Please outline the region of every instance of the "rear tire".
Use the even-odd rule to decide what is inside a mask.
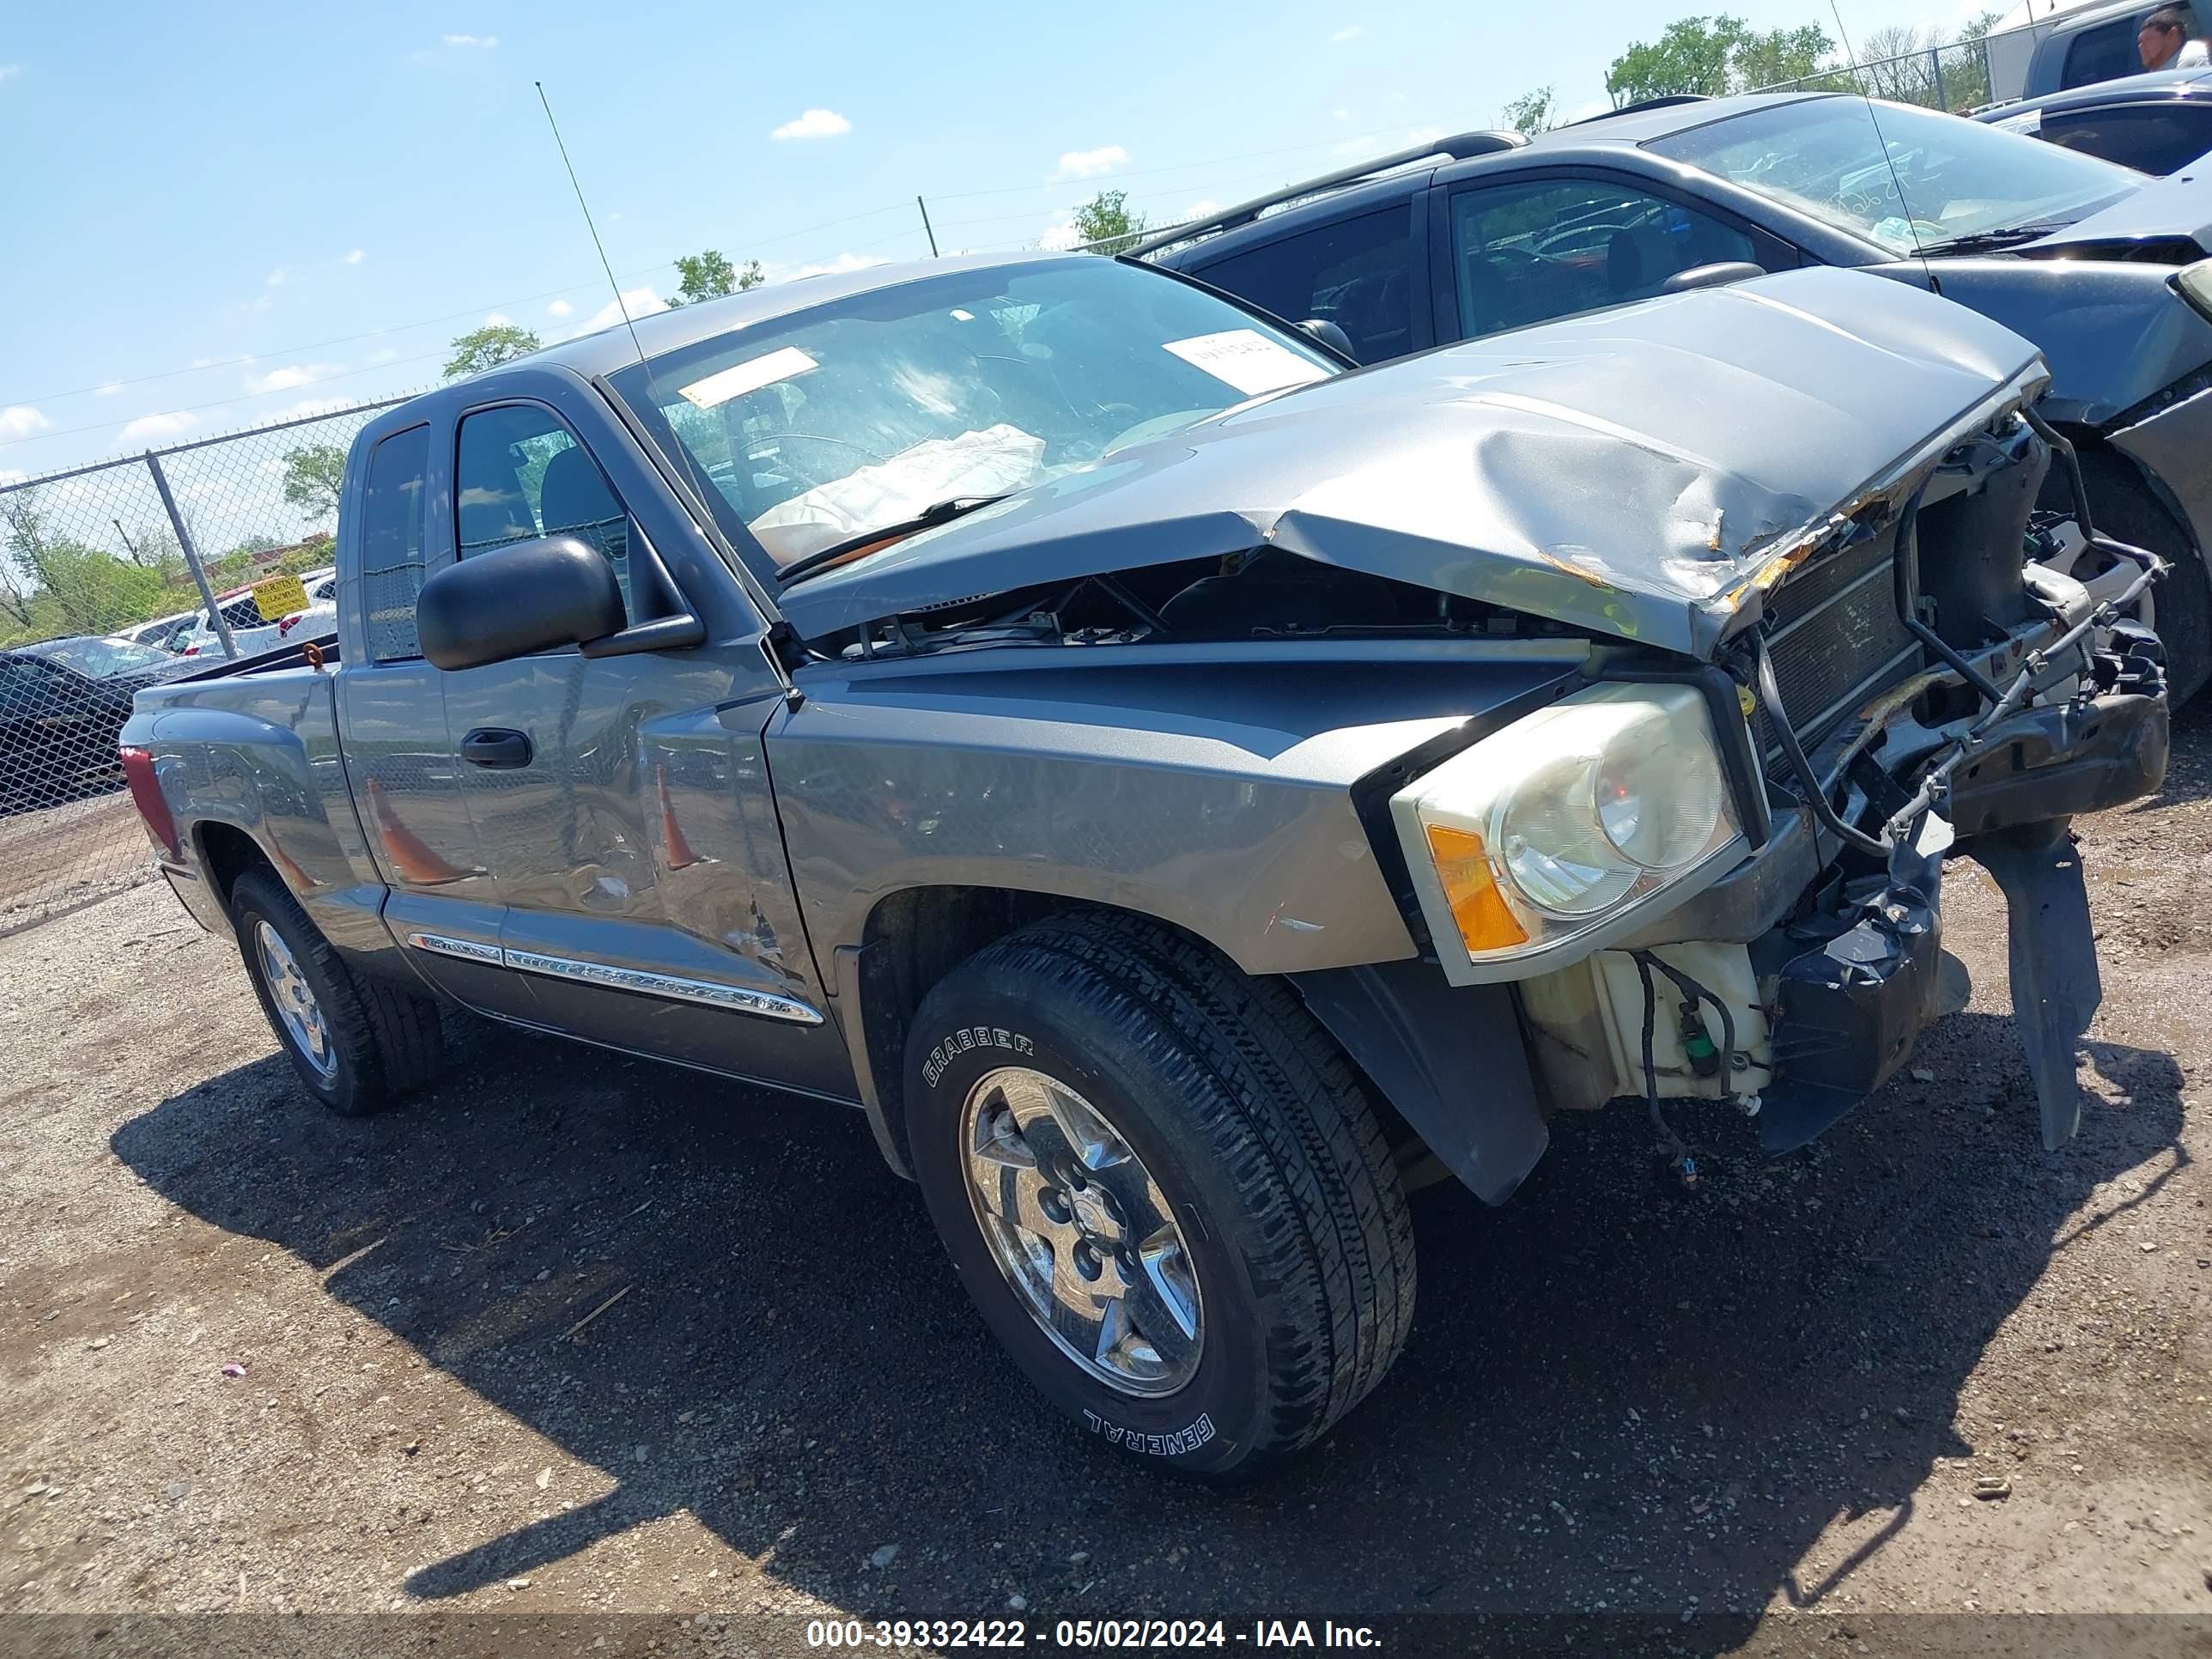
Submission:
[[[908,1047],[905,1101],[913,1164],[936,1226],[983,1318],[1032,1382],[1066,1413],[1109,1443],[1183,1472],[1214,1477],[1256,1473],[1312,1445],[1376,1386],[1403,1346],[1414,1305],[1415,1271],[1410,1216],[1382,1129],[1342,1054],[1285,985],[1249,978],[1210,948],[1143,918],[1080,913],[1041,922],[983,948],[933,987],[919,1010]]]
[[[442,1033],[436,1003],[349,968],[274,874],[257,868],[238,877],[229,902],[246,969],[274,1034],[304,1085],[324,1106],[341,1116],[360,1116],[380,1111],[431,1079],[442,1059]]]

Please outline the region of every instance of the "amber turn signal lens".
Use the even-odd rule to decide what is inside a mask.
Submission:
[[[1466,948],[1471,952],[1493,951],[1527,943],[1529,935],[1512,913],[1498,889],[1480,836],[1465,830],[1433,824],[1423,825],[1436,872]]]

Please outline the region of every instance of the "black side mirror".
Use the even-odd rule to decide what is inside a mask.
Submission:
[[[1700,289],[1723,286],[1767,274],[1759,265],[1747,261],[1729,261],[1705,264],[1680,271],[1667,278],[1661,286],[1661,294],[1674,294]]]
[[[1325,319],[1310,319],[1299,323],[1299,328],[1317,341],[1349,359],[1357,361],[1357,356],[1348,335],[1337,323]]]
[[[578,537],[562,535],[523,541],[470,556],[434,574],[421,588],[416,607],[416,628],[423,657],[442,671],[466,669],[606,637],[623,630],[628,621],[621,590],[609,560]]]

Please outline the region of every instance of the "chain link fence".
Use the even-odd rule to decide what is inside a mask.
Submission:
[[[248,655],[330,629],[331,552],[344,457],[354,435],[374,414],[405,398],[392,398],[318,412],[266,426],[0,484],[0,933],[14,932],[144,879],[151,872],[151,846],[125,792],[116,746],[135,691],[234,655]]]
[[[1992,44],[2004,38],[1993,36],[1923,46],[1899,54],[1871,59],[1758,88],[1765,93],[1803,90],[1855,92],[1871,97],[1953,112],[1966,112],[1993,101]]]

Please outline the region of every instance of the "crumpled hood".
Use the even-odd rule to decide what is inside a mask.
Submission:
[[[2041,384],[2035,348],[2000,325],[1911,286],[1860,273],[1820,267],[1646,301],[1456,346],[1255,400],[1172,436],[1145,442],[787,592],[781,607],[803,636],[1033,583],[1234,553],[1264,546],[1697,655],[1709,653],[1728,617],[1723,599],[1770,555],[2015,381]]]

